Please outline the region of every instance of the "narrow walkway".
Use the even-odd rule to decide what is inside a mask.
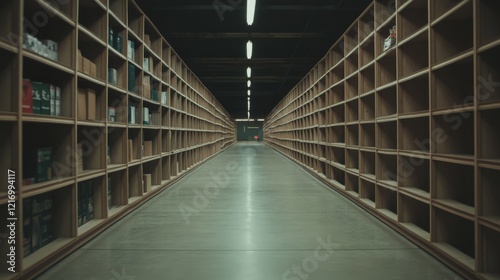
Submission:
[[[303,280],[308,279],[384,279],[462,279],[446,267],[340,195],[328,189],[319,181],[286,158],[263,144],[251,143],[239,143],[202,166],[137,210],[119,222],[45,273],[39,279],[131,280],[150,279],[266,280],[273,279]]]

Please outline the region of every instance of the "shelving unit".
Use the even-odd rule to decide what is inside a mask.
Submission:
[[[499,268],[500,210],[497,205],[500,198],[498,183],[500,179],[500,124],[500,93],[498,89],[500,48],[500,3],[492,0],[446,0],[438,1],[416,0],[374,0],[372,4],[332,47],[321,61],[267,116],[264,126],[264,139],[265,143],[292,159],[333,188],[372,213],[431,253],[453,267],[466,278],[495,279],[500,277]],[[316,108],[309,106],[315,97],[311,92],[317,87],[326,89],[326,118],[310,118]],[[314,139],[310,127],[326,127],[326,143],[316,142],[313,150],[308,143]],[[309,159],[326,154],[325,169],[317,167],[317,162]],[[396,26],[395,41],[384,50],[384,44]],[[357,39],[354,31],[355,25],[358,29]]]
[[[109,0],[48,1],[28,0],[21,1],[7,0],[0,3],[0,95],[3,101],[0,105],[0,125],[3,135],[0,139],[0,167],[17,171],[17,206],[19,210],[18,223],[30,225],[32,219],[39,219],[29,209],[33,201],[46,200],[51,202],[52,223],[45,225],[52,237],[41,244],[30,241],[29,231],[19,226],[16,244],[17,274],[0,274],[1,279],[27,279],[40,273],[141,204],[149,199],[209,158],[235,143],[235,125],[225,110],[182,61],[152,23],[133,1]],[[51,85],[60,89],[60,116],[23,112],[23,80]],[[87,223],[78,227],[79,199],[79,185],[92,182],[92,196],[86,198],[94,212]],[[29,34],[21,32],[27,32],[40,40],[49,40],[57,44],[57,56],[37,53],[29,44],[30,37],[22,43],[20,39]],[[47,15],[46,25],[34,31],[21,27],[21,19]],[[7,185],[0,187],[0,210],[7,212]],[[6,272],[7,247],[0,246],[0,269]],[[36,155],[43,155],[41,174],[37,170]],[[137,115],[133,124],[130,119],[130,106],[135,106]],[[151,178],[151,189],[143,186],[144,174]],[[135,42],[129,55],[128,40]],[[162,91],[167,96],[167,102],[161,103]],[[150,68],[145,65],[143,58],[150,58]],[[149,154],[143,155],[143,142]],[[7,182],[7,175],[2,173],[0,178]],[[150,88],[145,87],[147,80],[149,76]],[[149,118],[151,123],[143,124]]]

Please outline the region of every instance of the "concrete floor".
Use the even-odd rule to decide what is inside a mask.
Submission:
[[[319,181],[286,158],[263,144],[251,143],[239,143],[203,165],[130,215],[126,217],[42,275],[39,279],[104,279],[108,280],[173,279],[261,280],[274,279],[303,280],[308,279],[461,279],[455,273],[340,195],[330,190]]]

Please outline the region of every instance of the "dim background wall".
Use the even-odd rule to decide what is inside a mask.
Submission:
[[[257,122],[237,122],[237,141],[255,141],[254,136],[258,136],[259,137],[258,141],[262,141],[263,137],[263,122],[259,122],[255,121]]]

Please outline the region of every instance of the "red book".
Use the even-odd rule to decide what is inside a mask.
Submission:
[[[25,113],[33,113],[33,88],[32,83],[29,79],[25,79],[23,80],[22,89],[22,112]]]

